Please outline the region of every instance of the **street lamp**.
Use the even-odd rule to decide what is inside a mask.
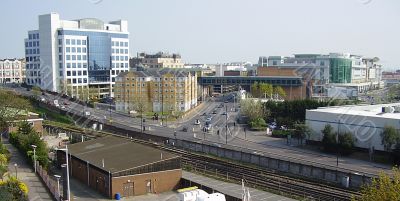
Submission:
[[[174,131],[175,143],[177,140],[177,133],[178,132]]]
[[[58,149],[56,150],[61,150],[65,151],[66,157],[67,178],[66,177],[67,183],[67,200],[70,201],[70,187],[69,172],[68,153],[68,149],[67,144],[65,149]]]
[[[338,160],[339,156],[339,140],[340,126],[341,122],[339,118],[338,121],[338,130],[336,134],[336,157],[337,167],[339,164],[339,158]]]
[[[57,193],[58,191],[58,195],[60,198],[60,190],[59,181],[61,177],[60,175],[54,175],[57,180],[57,191],[58,189]]]
[[[18,167],[17,163],[14,164],[16,175],[16,179],[18,179],[17,172],[17,165]]]
[[[35,145],[31,145],[32,149],[33,147],[34,155],[34,160],[33,158],[34,162],[34,166],[35,174],[37,172],[36,169],[36,150],[37,146]]]
[[[226,118],[226,143],[227,145],[227,141],[228,137],[227,138],[228,134],[228,113],[227,104],[226,106],[226,116],[225,114]]]

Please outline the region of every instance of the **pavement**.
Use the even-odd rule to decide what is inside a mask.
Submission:
[[[8,139],[3,138],[3,142],[11,154],[11,158],[8,167],[10,173],[14,176],[16,175],[18,179],[27,184],[29,190],[28,197],[30,201],[52,201],[54,200],[51,195],[48,191],[46,187],[41,180],[38,175],[35,174],[33,169],[27,162],[24,156],[12,145],[8,141]],[[17,164],[17,168],[15,168],[15,164]]]

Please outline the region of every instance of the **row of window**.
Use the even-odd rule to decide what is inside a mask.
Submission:
[[[67,45],[86,45],[86,40],[76,39],[67,39],[65,40],[66,44]],[[59,39],[59,45],[62,45],[62,41],[63,40]]]
[[[70,68],[87,68],[87,63],[66,63],[66,67],[67,69]],[[59,65],[61,65],[60,68],[62,68],[62,64]]]
[[[86,76],[87,75],[87,71],[83,70],[84,71],[66,71],[68,77],[69,76]]]
[[[71,53],[69,52],[76,53],[86,53],[86,47],[81,47],[83,48],[79,47],[66,47],[66,53]],[[59,51],[61,54],[62,50],[62,47],[59,47]]]
[[[26,69],[39,69],[40,65],[38,64],[26,64]]]
[[[14,75],[15,76],[19,76],[19,72],[17,71],[16,71],[13,73],[9,71],[5,71],[4,73],[0,72],[0,76],[9,76]]]
[[[162,81],[160,80],[163,79],[165,81],[169,81],[167,80],[174,81],[175,79],[175,78],[155,78],[155,81],[160,82],[158,81]],[[131,78],[127,77],[126,80],[128,81],[130,80],[135,81],[135,78]],[[181,78],[176,78],[176,80],[179,81],[184,81],[183,78],[179,77]],[[144,78],[137,78],[138,81],[143,81],[146,79]]]
[[[31,41],[29,42],[25,42],[25,47],[39,47],[39,41]]]
[[[39,39],[39,33],[35,33],[33,34],[29,34],[28,37],[30,40],[33,39]]]
[[[116,49],[112,48],[112,53],[121,54],[128,54],[128,49]]]
[[[112,61],[129,61],[129,60],[128,56],[112,56]]]
[[[85,55],[66,55],[66,60],[69,61],[69,60],[76,61],[74,60],[79,61],[85,61],[87,60],[87,56]],[[59,59],[61,62],[62,58],[62,55],[59,55]]]
[[[76,84],[88,83],[88,82],[87,78],[72,78],[74,79],[69,79],[69,83]]]
[[[27,79],[27,83],[30,84],[35,84],[38,83],[36,84],[41,84],[41,79],[40,78],[37,78],[33,79]]]
[[[28,75],[33,76],[40,76],[40,71],[30,71],[28,74]]]
[[[19,65],[18,64],[16,65],[12,65],[6,64],[4,65],[0,64],[0,69],[19,69]]]
[[[40,49],[26,49],[25,52],[25,54],[40,54]]]
[[[128,42],[124,42],[112,41],[112,46],[123,47],[128,47]]]
[[[124,68],[122,67],[128,68],[129,67],[128,63],[112,63],[112,68],[121,68],[119,67]]]
[[[30,57],[26,57],[26,61],[29,62],[35,61],[39,61],[40,57],[38,56],[28,56]]]

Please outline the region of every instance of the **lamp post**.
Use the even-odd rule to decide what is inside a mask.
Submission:
[[[60,190],[59,181],[61,177],[60,175],[54,175],[57,180],[57,191],[58,189],[57,193],[58,191],[58,196],[60,196]]]
[[[66,157],[67,178],[66,177],[67,183],[67,198],[66,200],[70,201],[70,187],[69,172],[69,164],[68,160],[69,162],[68,157],[68,149],[67,144],[65,149],[59,149],[57,150],[61,150],[65,151]]]
[[[16,179],[18,179],[17,170],[17,165],[18,167],[17,163],[14,164],[16,175]]]
[[[33,147],[34,156],[33,161],[34,159],[34,166],[35,174],[37,172],[36,169],[36,150],[37,146],[35,145],[31,145],[32,149]]]
[[[340,131],[340,126],[341,122],[339,118],[338,121],[338,130],[336,134],[336,157],[337,167],[339,164],[339,158],[338,160],[339,156],[339,139],[338,139]]]
[[[228,137],[227,138],[228,132],[228,123],[227,125],[228,121],[228,112],[227,105],[225,106],[226,108],[226,143],[227,145],[227,141]]]

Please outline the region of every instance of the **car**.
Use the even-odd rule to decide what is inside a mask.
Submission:
[[[213,119],[211,117],[207,117],[206,121],[209,122]]]
[[[66,108],[63,104],[60,108],[64,110],[65,108],[66,110]]]
[[[196,125],[200,125],[200,120],[198,119],[196,119],[194,124]]]
[[[228,103],[228,101],[224,101],[224,103]]]
[[[215,110],[213,110],[212,114],[217,114],[217,111]]]
[[[222,115],[227,115],[227,112],[223,112]]]
[[[187,132],[188,131],[188,127],[184,126],[182,129],[183,132]]]
[[[210,122],[209,125],[208,123],[205,127],[205,129],[208,133],[208,131],[211,131],[212,127]]]
[[[202,116],[206,116],[208,114],[204,113],[203,112]]]

